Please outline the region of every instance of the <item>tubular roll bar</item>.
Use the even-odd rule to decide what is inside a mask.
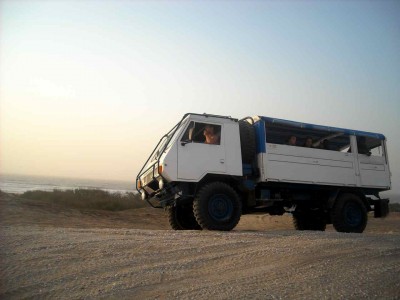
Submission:
[[[144,171],[143,170],[155,153],[156,150],[163,140],[165,138],[166,138],[172,133],[171,137],[172,136],[173,136],[177,130],[184,120],[189,114],[185,114],[183,117],[167,134],[163,135],[153,150],[143,166],[139,172],[136,178],[136,189],[139,193],[140,192],[137,185],[138,181],[142,175],[148,171],[149,169],[153,167],[153,179],[155,178],[154,175],[154,170],[155,170],[154,166],[157,165],[157,170],[160,164],[160,158],[161,154],[157,159],[157,161]],[[166,148],[169,144],[169,142],[166,142],[163,148],[158,150],[160,154],[164,152]],[[159,175],[163,178],[161,174]]]

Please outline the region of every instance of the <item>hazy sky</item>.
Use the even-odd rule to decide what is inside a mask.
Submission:
[[[400,192],[400,1],[192,1],[13,1],[0,2],[0,172],[5,173],[30,174],[92,178],[133,180],[158,139],[187,112],[222,114],[239,118],[250,115],[263,115],[307,122],[383,133],[387,136],[394,187]]]

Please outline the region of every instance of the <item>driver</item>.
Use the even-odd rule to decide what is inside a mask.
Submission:
[[[204,135],[206,140],[205,141],[206,144],[220,144],[220,135],[216,133],[215,132],[214,126],[210,125],[206,125],[203,132]]]

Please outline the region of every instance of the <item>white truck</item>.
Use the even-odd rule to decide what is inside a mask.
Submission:
[[[323,126],[261,116],[249,117],[239,120],[228,116],[188,113],[161,139],[137,176],[136,187],[142,198],[152,206],[167,209],[171,227],[176,230],[232,230],[238,223],[242,214],[255,213],[267,213],[273,215],[292,214],[296,230],[325,230],[327,224],[332,224],[338,232],[363,232],[367,224],[368,212],[373,211],[376,218],[385,217],[388,213],[388,199],[380,199],[379,192],[391,189],[389,162],[385,136],[377,133]]]

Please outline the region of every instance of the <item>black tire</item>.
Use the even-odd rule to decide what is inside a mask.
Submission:
[[[337,199],[331,212],[331,217],[333,225],[337,232],[358,233],[362,233],[366,226],[368,218],[367,213],[367,209],[360,197],[354,194],[347,193],[343,194]]]
[[[239,123],[240,141],[241,145],[242,161],[245,164],[251,164],[253,161],[256,155],[256,135],[254,127],[251,124],[246,121],[240,119]]]
[[[182,205],[171,206],[167,208],[168,218],[169,223],[172,229],[177,230],[201,230],[201,228],[198,223],[197,223],[193,213],[193,205],[191,202],[190,204]]]
[[[201,188],[194,200],[193,207],[194,214],[198,224],[204,229],[209,230],[213,230],[230,231],[237,225],[240,219],[242,210],[242,204],[238,195],[234,189],[226,183],[219,182],[215,182],[206,185]]]
[[[306,213],[302,212],[303,213],[294,213],[293,216],[293,223],[296,230],[302,230],[300,231],[306,230],[321,231],[325,231],[326,227],[326,219],[325,219],[323,214],[311,212],[310,213]]]

